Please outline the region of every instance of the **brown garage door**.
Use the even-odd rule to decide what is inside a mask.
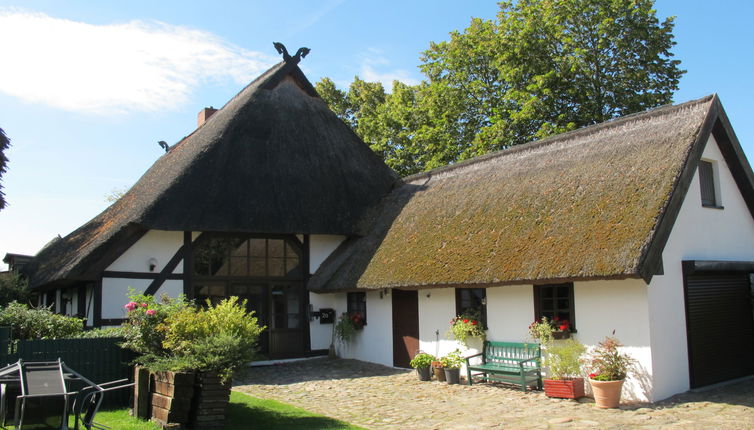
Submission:
[[[744,376],[754,374],[754,318],[752,314],[751,288],[748,273],[717,272],[710,274],[695,274],[687,277],[686,284],[687,331],[689,352],[690,382],[692,388],[703,386]]]

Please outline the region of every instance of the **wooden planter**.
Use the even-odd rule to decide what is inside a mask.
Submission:
[[[164,428],[180,428],[201,429],[224,428],[227,407],[229,400],[231,386],[230,381],[224,384],[220,382],[220,377],[214,372],[177,373],[173,372],[160,372],[150,373],[145,369],[137,367],[135,371],[136,385],[134,391],[134,404],[133,408],[134,416],[147,419],[152,419]]]
[[[231,380],[222,383],[219,375],[215,372],[198,372],[196,376],[190,419],[190,428],[199,429],[203,429],[224,428],[225,424],[227,407],[229,402],[231,387]]]
[[[564,331],[557,330],[552,332],[553,339],[556,340],[560,340],[569,339],[571,336],[571,332],[567,330],[565,331]]]
[[[547,379],[543,380],[545,393],[548,397],[572,399],[576,399],[585,396],[584,378],[574,378],[572,379],[565,379],[561,380]]]
[[[189,422],[189,417],[192,407],[192,403],[194,392],[195,373],[156,372],[151,375],[152,379],[150,394],[151,410],[151,418],[162,426],[166,426],[170,424],[176,424],[187,425]]]

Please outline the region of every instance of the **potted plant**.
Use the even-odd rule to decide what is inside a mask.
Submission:
[[[486,337],[483,325],[479,316],[478,313],[469,312],[455,317],[450,321],[450,328],[447,334],[449,338],[458,340],[463,345],[467,347],[467,339],[471,337],[479,338],[483,341]]]
[[[437,360],[433,361],[431,365],[432,370],[434,375],[438,381],[440,381],[445,382],[446,380],[444,370],[442,363],[438,358]]]
[[[581,356],[585,351],[584,345],[574,339],[568,339],[561,342],[552,342],[547,345],[546,350],[545,363],[548,369],[548,378],[543,379],[545,394],[549,397],[576,399],[585,395],[584,384],[583,378],[579,377],[580,369],[580,364],[579,360]]]
[[[529,336],[543,345],[550,344],[554,340],[570,339],[571,329],[571,323],[567,320],[562,320],[557,317],[555,317],[551,320],[546,317],[542,317],[541,319],[533,322],[529,327]]]
[[[410,362],[410,366],[415,369],[416,369],[418,377],[420,381],[430,381],[431,377],[430,372],[430,367],[435,358],[433,355],[427,353],[419,352]]]
[[[597,406],[603,408],[615,408],[619,405],[623,383],[634,360],[626,354],[620,352],[618,348],[623,345],[616,338],[608,336],[595,347],[588,355],[585,361],[588,371],[589,379]]]
[[[444,370],[446,380],[448,384],[458,384],[460,379],[460,369],[465,359],[461,355],[461,351],[457,349],[440,359]]]

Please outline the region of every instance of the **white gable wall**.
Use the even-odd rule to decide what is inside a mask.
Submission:
[[[149,273],[149,259],[155,258],[157,263],[153,273],[160,273],[165,266],[183,244],[183,232],[171,231],[150,230],[133,245],[113,262],[105,271],[141,272]],[[184,262],[180,262],[173,273],[183,273],[182,266]]]
[[[695,174],[663,253],[664,275],[654,276],[649,287],[649,311],[654,381],[653,402],[689,389],[689,373],[682,271],[681,262],[685,260],[711,260],[754,261],[754,222],[714,138],[710,137],[701,159],[715,162],[719,193],[718,200],[724,209],[707,208],[702,206],[698,170]]]
[[[310,273],[313,274],[330,254],[345,240],[346,236],[334,235],[310,235]]]

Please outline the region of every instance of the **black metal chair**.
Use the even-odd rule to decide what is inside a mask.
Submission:
[[[131,387],[136,383],[128,383],[128,379],[120,379],[122,380],[113,381],[83,388],[79,393],[78,397],[74,400],[73,411],[75,415],[75,421],[74,430],[79,430],[79,420],[86,430],[96,429],[97,430],[106,430],[111,428],[93,421],[103,401],[105,392]]]
[[[25,362],[21,359],[18,363],[19,370],[21,394],[16,397],[15,412],[15,425],[16,429],[32,428],[37,429],[67,429],[69,401],[77,392],[68,392],[66,385],[63,362],[59,360],[55,362]]]

